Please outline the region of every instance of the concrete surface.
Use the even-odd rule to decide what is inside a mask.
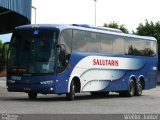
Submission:
[[[26,93],[14,92],[7,92],[6,88],[5,81],[0,81],[0,113],[8,113],[29,114],[127,114],[125,113],[131,114],[129,113],[137,114],[135,113],[142,114],[160,114],[160,86],[158,86],[154,89],[148,90],[143,91],[143,95],[141,96],[127,97],[121,97],[116,93],[112,93],[105,97],[101,97],[97,98],[91,96],[90,93],[86,93],[76,94],[76,96],[75,101],[66,101],[65,95],[57,96],[59,95],[43,95],[39,94],[37,99],[35,100],[29,100],[27,95]]]

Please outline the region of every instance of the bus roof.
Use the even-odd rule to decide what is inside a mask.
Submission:
[[[55,29],[55,28],[60,30],[61,31],[65,29],[75,29],[88,31],[102,33],[114,35],[133,38],[145,39],[157,41],[154,37],[146,36],[142,36],[130,34],[123,33],[121,30],[112,28],[102,27],[91,26],[86,24],[32,24],[30,25],[25,25],[17,27],[15,28],[18,29],[28,29],[35,28],[50,29]]]

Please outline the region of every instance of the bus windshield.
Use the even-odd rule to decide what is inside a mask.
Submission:
[[[18,30],[14,32],[11,42],[10,47],[8,59],[8,72],[15,73],[13,72],[24,73],[31,73],[29,74],[36,73],[52,73],[54,72],[55,60],[55,42],[58,36],[58,32],[53,30]]]

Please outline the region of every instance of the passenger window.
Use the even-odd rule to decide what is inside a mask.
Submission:
[[[83,31],[73,30],[73,41],[72,45],[73,51],[87,51],[88,47],[87,49],[87,43],[86,45],[87,42],[86,35],[85,31]]]
[[[97,33],[91,32],[89,36],[87,37],[88,47],[88,51],[91,52],[98,52],[96,53],[100,52],[100,48],[99,35],[98,34],[100,33]]]
[[[155,56],[157,53],[157,45],[156,41],[151,41],[151,54],[152,52],[151,56]]]
[[[145,54],[145,43],[144,45],[145,41],[145,40],[140,39],[136,39],[135,42],[135,52],[134,50],[135,54],[135,55],[142,56],[146,55]]]
[[[62,31],[60,39],[60,44],[66,45],[65,46],[67,55],[68,54],[72,53],[71,52],[71,48],[72,34],[72,30],[65,30],[63,31]]]
[[[112,40],[113,38],[113,53],[116,54],[124,54],[124,38],[120,36],[113,36]]]
[[[134,55],[134,39],[132,38],[127,37],[125,40],[125,54],[128,55]]]
[[[112,51],[112,46],[113,48],[112,44],[112,40],[111,35],[109,35],[101,34],[101,52],[104,53],[110,53],[111,55]]]

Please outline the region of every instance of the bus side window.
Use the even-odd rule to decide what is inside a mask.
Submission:
[[[157,43],[155,41],[151,41],[151,54],[152,52],[151,56],[155,56],[157,53]]]
[[[101,34],[101,52],[103,53],[107,53],[111,54],[112,52],[113,47],[112,49],[113,46],[112,45],[112,41],[113,41],[111,37],[111,35]]]
[[[144,56],[145,54],[145,47],[144,40],[140,39],[135,39],[135,55],[140,56]]]
[[[151,48],[151,41],[146,40],[145,45],[145,56],[151,56],[155,53],[154,52]]]
[[[71,54],[71,48],[72,34],[72,30],[69,29],[67,30],[62,31],[60,39],[60,44],[61,44],[65,45],[66,53],[67,54]]]
[[[78,51],[82,52],[86,52],[88,48],[87,44],[86,33],[85,31],[79,30],[73,30],[73,38],[72,47],[73,51],[80,52]]]
[[[124,37],[118,36],[112,36],[113,42],[113,54],[124,54]]]
[[[59,54],[58,57],[59,55],[58,60],[57,63],[58,61],[57,65],[58,69],[57,72],[60,73],[58,72],[63,72],[65,69],[69,61],[71,54],[71,47],[72,35],[72,31],[71,29],[67,29],[67,30],[62,31],[60,38],[59,44],[60,44],[61,50],[62,51],[58,50],[59,52],[57,53]]]
[[[99,33],[91,32],[90,33],[87,38],[88,48],[88,52],[94,52],[99,53],[100,51],[100,37]]]
[[[127,37],[125,40],[125,55],[134,55],[134,47],[135,49],[134,43],[134,39],[132,38]]]

